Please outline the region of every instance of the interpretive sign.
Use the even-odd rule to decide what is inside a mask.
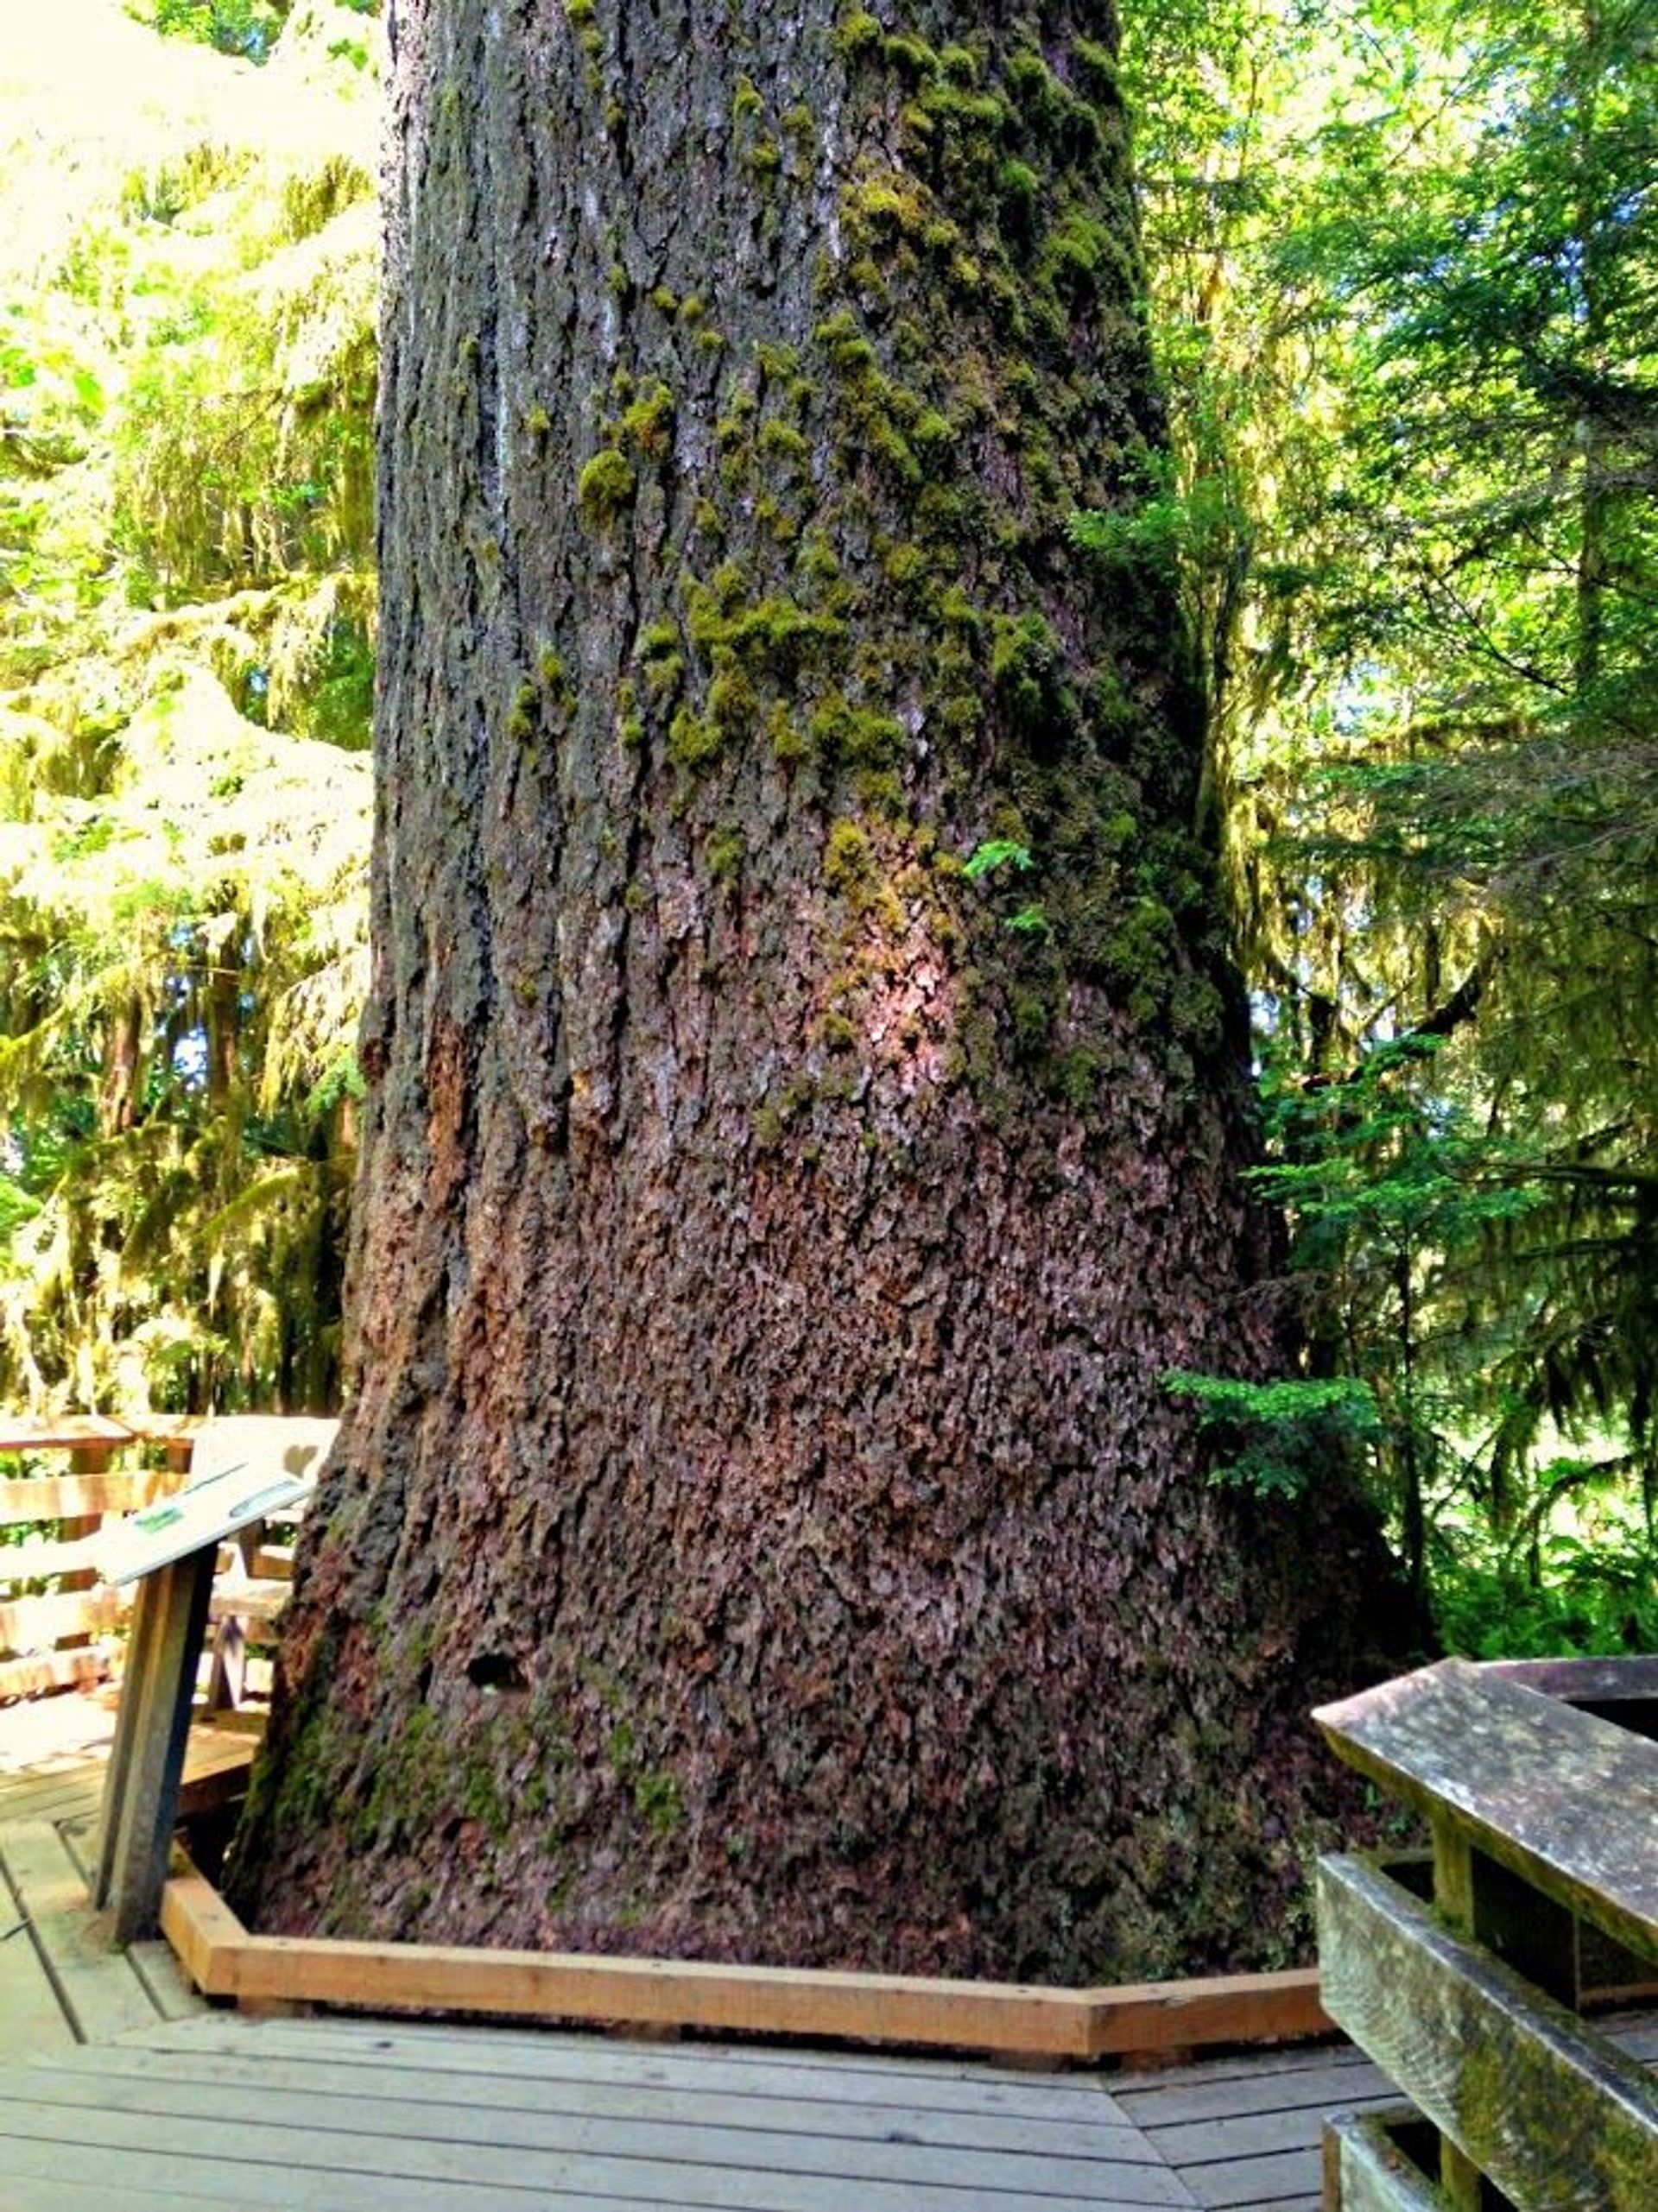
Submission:
[[[225,1469],[119,1521],[98,1545],[95,1555],[107,1583],[120,1583],[137,1579],[231,1537],[252,1522],[287,1509],[305,1499],[315,1485],[313,1475],[282,1472],[274,1476],[252,1473],[244,1462]]]

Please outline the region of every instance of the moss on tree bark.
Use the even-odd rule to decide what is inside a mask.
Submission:
[[[416,0],[398,22],[382,433],[383,654],[369,1109],[351,1286],[356,1397],[303,1552],[271,1739],[238,1856],[237,1899],[262,1924],[1093,1980],[1275,1955],[1318,1757],[1300,1716],[1315,1691],[1352,1675],[1381,1569],[1374,1535],[1341,1496],[1256,1513],[1206,1488],[1166,1367],[1259,1372],[1278,1350],[1258,1282],[1267,1242],[1244,1193],[1244,1024],[1194,823],[1201,752],[1165,578],[1144,568],[1090,569],[1066,544],[1068,513],[1133,501],[1159,442],[1108,10],[1072,0],[1031,7],[575,0],[530,8]]]

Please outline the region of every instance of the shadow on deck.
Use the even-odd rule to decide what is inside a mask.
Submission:
[[[98,2212],[112,2204],[476,2212],[570,2205],[599,2212],[742,2206],[749,2212],[1011,2212],[1011,2207],[1313,2206],[1319,2190],[1318,2129],[1326,2109],[1384,2099],[1382,2079],[1350,2050],[1319,2046],[1145,2075],[1014,2070],[965,2061],[424,2024],[341,2018],[251,2017],[208,2008],[161,1942],[115,1950],[85,1905],[85,1852],[98,1802],[112,1716],[97,1700],[72,1696],[0,1713],[0,2204],[11,2212]],[[198,1723],[190,1741],[186,1795],[208,1796],[247,1758],[246,1734]]]
[[[339,2017],[254,2017],[209,2008],[160,1942],[115,1950],[85,1904],[85,1850],[98,1807],[111,1715],[92,1699],[68,1696],[0,1715],[0,2212],[104,2212],[107,2206],[269,2207],[291,2212],[525,2212],[552,2206],[612,2212],[743,2207],[746,2212],[1042,2212],[1136,2207],[1313,2208],[1319,2202],[1319,2129],[1327,2113],[1395,2101],[1381,2075],[1346,2045],[1306,2045],[1149,2073],[1015,2070],[965,2060],[574,2033]],[[197,1723],[187,1766],[187,1794],[211,1799],[248,1755],[245,1732]],[[1623,2038],[1643,2057],[1658,2057],[1658,2026],[1632,2026]]]

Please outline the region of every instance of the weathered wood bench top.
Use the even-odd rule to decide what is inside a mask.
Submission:
[[[291,1583],[278,1580],[257,1580],[214,1589],[209,1603],[209,1620],[215,1623],[229,1620],[239,1621],[267,1629],[279,1622],[291,1598]]]
[[[1658,1958],[1658,1747],[1630,1731],[1465,1660],[1448,1660],[1319,1710],[1314,1716],[1338,1755],[1436,1823],[1452,1823],[1474,1848],[1645,1958]]]

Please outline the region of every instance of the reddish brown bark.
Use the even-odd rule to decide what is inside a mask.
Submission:
[[[369,1108],[353,1272],[355,1401],[305,1548],[269,1754],[241,1849],[237,1897],[263,1924],[1087,1978],[1266,1956],[1281,1941],[1313,1753],[1300,1719],[1313,1689],[1350,1674],[1380,1555],[1345,1503],[1245,1513],[1204,1486],[1167,1367],[1261,1371],[1272,1332],[1250,1297],[1264,1252],[1243,1191],[1242,1017],[1190,824],[1200,766],[1165,585],[1155,573],[1086,571],[1065,540],[1070,510],[1132,499],[1160,431],[1142,335],[1123,137],[1099,6],[779,8],[597,0],[592,8],[428,0],[400,11],[383,427],[383,632]]]

